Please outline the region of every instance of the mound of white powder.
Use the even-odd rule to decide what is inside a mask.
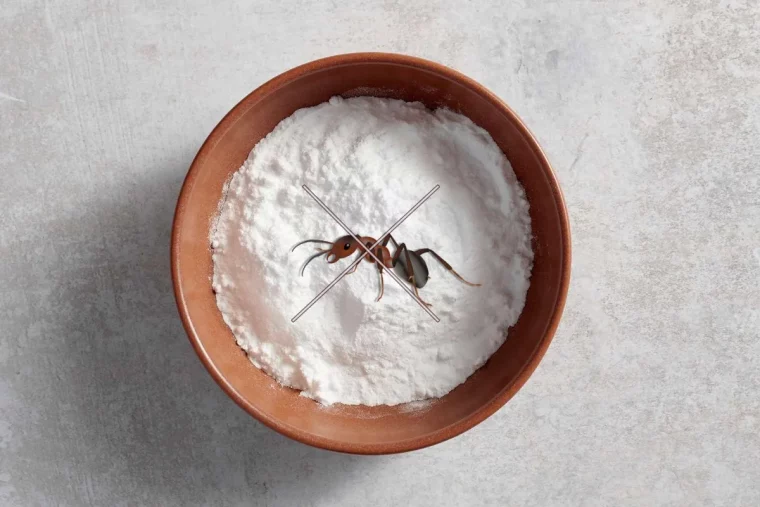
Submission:
[[[473,374],[505,340],[507,329],[517,321],[525,302],[533,259],[528,203],[509,163],[488,133],[465,117],[448,110],[430,111],[418,103],[364,97],[351,99],[334,98],[318,106],[297,111],[257,144],[244,165],[232,177],[211,234],[214,267],[213,284],[219,309],[235,337],[252,362],[279,381],[324,404],[396,404],[443,396]],[[357,234],[377,238],[436,184],[442,188],[392,234],[411,249],[432,248],[467,280],[483,284],[479,288],[464,285],[427,254],[430,279],[420,293],[442,321],[436,324],[386,273],[384,298],[375,303],[380,283],[375,265],[362,260],[356,272],[347,276],[293,325],[290,319],[350,263],[354,256],[329,265],[323,256],[314,260],[299,277],[299,269],[306,258],[325,245],[309,243],[290,253],[291,247],[304,239],[317,238],[331,242],[346,234],[300,187],[306,183]]]

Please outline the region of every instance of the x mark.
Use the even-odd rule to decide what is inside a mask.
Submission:
[[[371,246],[367,247],[349,228],[330,208],[305,185],[301,186],[317,203],[321,207],[354,239],[363,250],[377,262],[382,265],[381,260],[373,253],[373,249],[378,245],[399,226],[440,188],[438,184],[422,198],[406,213],[398,220],[381,236]],[[342,279],[359,263],[364,259],[364,254],[355,260],[290,320],[294,323],[322,297]],[[434,314],[392,270],[388,268],[387,273],[415,300],[422,309],[426,311],[435,322],[440,322],[440,320],[435,313]]]

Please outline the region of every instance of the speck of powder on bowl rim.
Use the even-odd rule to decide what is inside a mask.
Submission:
[[[464,116],[447,109],[428,110],[421,103],[366,97],[343,99],[335,96],[329,102],[296,111],[256,145],[242,167],[231,177],[210,234],[213,247],[213,283],[217,304],[238,345],[247,353],[252,363],[282,383],[323,404],[391,405],[441,397],[463,382],[499,348],[524,307],[532,267],[531,230],[528,202],[509,162],[488,133]],[[346,233],[302,190],[305,183],[358,235],[378,237],[438,183],[441,189],[392,234],[411,249],[431,248],[467,280],[483,284],[476,288],[461,283],[430,255],[424,255],[431,276],[420,294],[442,321],[435,323],[386,273],[384,298],[375,303],[380,283],[375,265],[363,261],[294,324],[290,319],[354,259],[350,257],[330,265],[320,256],[299,276],[300,266],[321,244],[306,244],[290,252],[297,242],[314,237],[332,242]]]

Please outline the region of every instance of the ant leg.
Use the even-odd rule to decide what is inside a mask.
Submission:
[[[418,299],[424,304],[429,307],[433,305],[423,300],[419,294],[417,285],[416,284],[414,276],[414,272],[410,257],[408,253],[409,251],[405,244],[406,243],[401,243],[394,254],[392,261],[392,265],[395,266],[398,261],[400,256],[403,251],[407,251],[407,255],[405,257],[405,265],[408,276],[408,280],[411,284]]]
[[[419,249],[413,252],[420,256],[426,253],[429,253],[433,256],[449,271],[462,282],[470,286],[476,287],[482,285],[478,283],[473,283],[466,280],[453,269],[449,263],[445,261],[442,257],[432,250],[427,248],[422,248],[424,249]]]
[[[300,276],[303,276],[305,269],[310,262],[314,259],[329,252],[331,250],[329,249],[324,249],[326,250],[322,250],[311,256],[305,261],[300,270]]]
[[[428,307],[432,307],[433,305],[423,300],[419,294],[416,284],[412,283],[413,288],[416,295],[419,300],[420,301]]]
[[[399,248],[399,244],[396,241],[392,236],[390,233],[383,241],[382,244],[382,246],[387,246],[389,241],[392,241],[394,245],[394,246],[397,250]]]
[[[380,284],[380,289],[379,294],[375,301],[375,302],[379,302],[383,296],[384,292],[384,283],[383,270],[383,266],[378,264],[378,269]]]
[[[402,243],[401,245],[396,244],[396,250],[391,260],[391,263],[394,267],[398,261],[402,251],[407,250],[408,250],[405,244]],[[408,255],[407,258],[408,260]]]
[[[293,252],[297,247],[306,243],[310,243],[311,242],[316,243],[331,244],[332,246],[332,242],[327,241],[318,239],[309,239],[300,242],[293,246],[291,250],[289,251]]]
[[[360,264],[361,263],[356,263],[358,264],[354,265],[353,269],[347,273],[347,275],[352,274],[357,270]],[[361,251],[357,257],[360,258],[364,255]]]

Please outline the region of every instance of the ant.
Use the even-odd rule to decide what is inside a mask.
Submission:
[[[423,288],[430,278],[428,267],[421,255],[430,254],[459,280],[467,285],[476,287],[482,284],[468,282],[453,269],[451,265],[435,252],[428,248],[409,250],[404,242],[400,244],[389,234],[381,244],[375,247],[371,252],[381,261],[380,265],[368,253],[363,250],[358,254],[371,264],[376,264],[380,278],[380,292],[375,301],[380,301],[384,293],[384,286],[383,273],[384,269],[395,269],[404,278],[410,282],[418,299],[429,307],[433,305],[426,302],[420,297],[418,289]],[[342,236],[333,242],[317,239],[309,239],[300,242],[293,247],[291,252],[301,245],[307,243],[320,243],[330,245],[330,247],[319,251],[307,259],[301,267],[300,274],[302,276],[307,265],[315,258],[325,255],[327,262],[331,264],[351,255],[359,248],[359,244],[350,236]],[[360,240],[369,248],[377,241],[373,237],[359,236]],[[392,257],[387,246],[389,241],[393,242],[396,251]],[[357,264],[349,274],[353,273],[358,268]]]

